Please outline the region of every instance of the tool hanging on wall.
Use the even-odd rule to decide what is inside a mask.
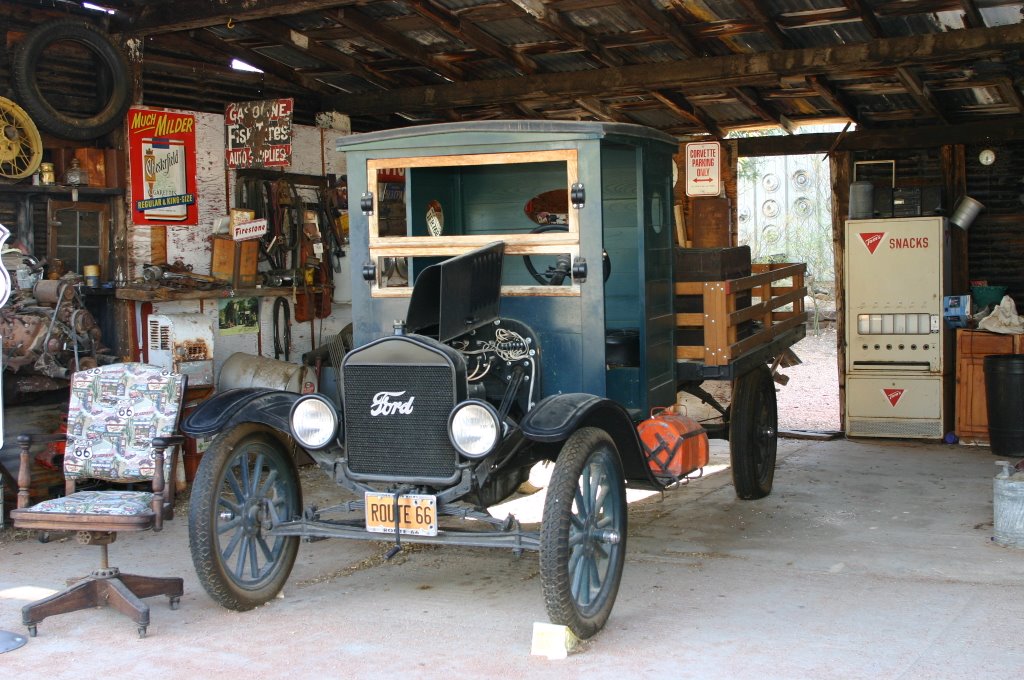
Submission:
[[[342,260],[346,255],[345,249],[348,244],[348,230],[347,189],[346,177],[342,177],[337,186],[320,190],[318,194],[321,216],[321,224],[328,225],[326,229],[331,266],[336,273],[340,273],[342,269]]]
[[[301,265],[303,276],[302,282],[307,290],[303,292],[296,291],[295,318],[300,322],[328,316],[331,311],[331,273],[325,257],[325,248],[318,221],[317,210],[310,209],[305,211],[299,242],[299,251],[297,260]]]
[[[276,297],[273,308],[273,333],[274,355],[274,359],[280,359],[283,353],[284,361],[289,361],[290,357],[291,337],[291,324],[289,306],[288,300],[283,297]],[[283,322],[279,324],[279,318],[283,318]],[[280,332],[283,327],[283,340]]]

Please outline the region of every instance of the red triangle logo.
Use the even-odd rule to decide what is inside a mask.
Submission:
[[[905,391],[904,389],[891,389],[883,388],[882,390],[886,398],[889,402],[894,409],[902,397]]]
[[[886,232],[870,232],[868,233],[861,233],[859,234],[864,244],[872,255],[875,251],[884,238]]]

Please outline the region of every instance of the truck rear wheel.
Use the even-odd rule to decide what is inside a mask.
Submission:
[[[765,364],[736,378],[733,390],[733,397],[730,409],[729,435],[732,472],[735,489],[738,497],[745,500],[759,499],[769,495],[772,489],[777,449],[777,409],[775,388],[771,372]]]
[[[288,453],[266,427],[254,424],[241,424],[218,436],[203,456],[192,489],[189,511],[189,535],[192,558],[200,581],[210,596],[223,607],[239,611],[249,610],[270,600],[281,590],[295,562],[299,537],[267,537],[269,521],[290,521],[300,513],[301,496],[296,469]]]
[[[626,545],[627,511],[623,474],[616,446],[608,434],[598,428],[581,428],[568,439],[558,457],[548,488],[541,531],[540,564],[541,578],[548,615],[553,623],[565,625],[578,637],[584,639],[591,637],[603,627],[612,610],[621,578]]]

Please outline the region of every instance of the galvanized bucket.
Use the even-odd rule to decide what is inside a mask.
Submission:
[[[1002,468],[993,481],[994,507],[994,540],[1001,545],[1017,548],[1024,548],[1024,471],[1015,471],[1010,462],[997,460],[996,465]]]

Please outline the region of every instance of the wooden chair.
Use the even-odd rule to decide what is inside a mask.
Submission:
[[[149,621],[149,607],[141,599],[162,594],[169,597],[171,609],[176,609],[183,590],[183,579],[142,576],[122,573],[108,564],[108,546],[120,531],[162,530],[164,520],[173,518],[174,488],[172,473],[183,437],[176,434],[186,377],[149,364],[125,363],[84,370],[72,375],[66,435],[19,435],[20,457],[18,508],[10,513],[15,528],[75,532],[78,543],[101,546],[101,567],[63,591],[23,607],[21,618],[34,638],[37,624],[47,617],[93,607],[109,606],[135,620],[140,638],[145,636]],[[64,470],[66,495],[28,507],[31,467],[29,448],[33,443],[65,440]],[[111,490],[77,490],[87,478],[125,485]],[[148,490],[133,490],[140,485]]]

